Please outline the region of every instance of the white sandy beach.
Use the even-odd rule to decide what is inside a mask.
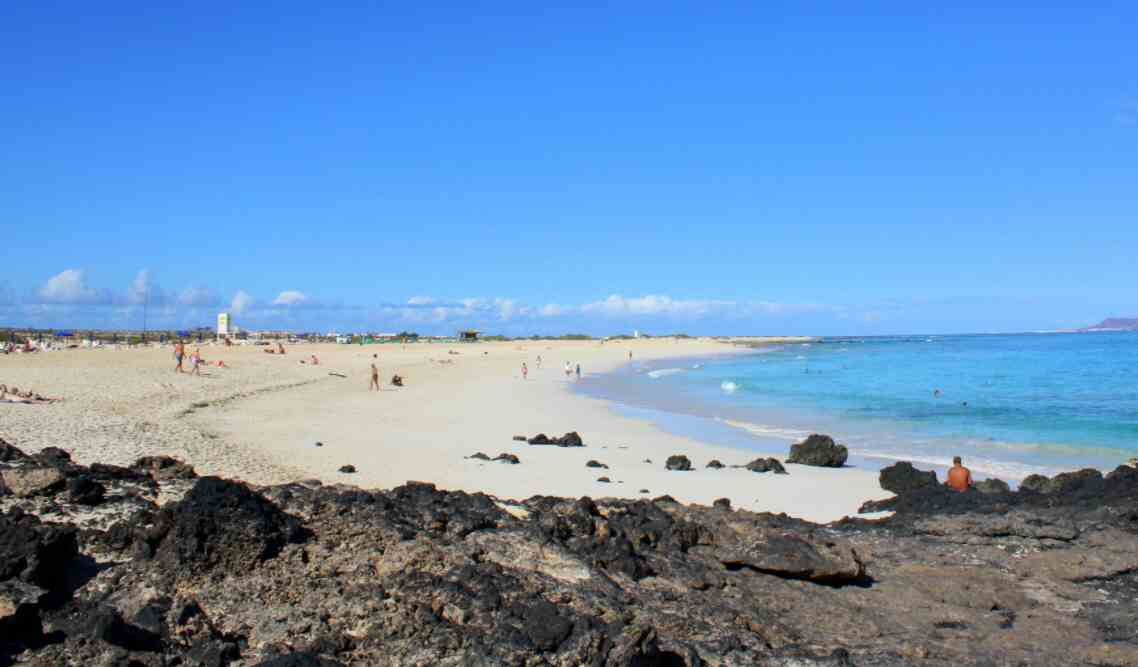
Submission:
[[[207,361],[224,360],[227,367],[206,366],[203,377],[174,374],[171,348],[75,350],[0,357],[0,382],[67,399],[55,405],[0,404],[0,437],[31,452],[51,445],[68,449],[79,462],[127,463],[146,454],[168,454],[189,461],[202,474],[218,474],[264,485],[314,477],[324,482],[386,488],[411,480],[430,481],[443,488],[485,492],[503,498],[524,498],[532,495],[646,497],[668,494],[680,501],[706,504],[726,496],[735,507],[774,512],[825,522],[853,514],[866,499],[889,497],[878,485],[876,471],[787,465],[790,475],[757,474],[741,469],[705,469],[712,458],[729,465],[747,463],[755,454],[668,434],[653,424],[619,415],[608,403],[572,392],[563,364],[581,364],[583,374],[607,372],[628,361],[629,350],[637,360],[734,353],[741,348],[712,339],[653,339],[630,341],[520,341],[472,344],[294,345],[284,357],[265,354],[260,347],[202,347]],[[577,430],[586,448],[534,446],[511,440],[513,435],[560,434]],[[671,454],[687,454],[696,469],[689,472],[665,471],[664,460]],[[521,465],[468,459],[474,452],[517,454]],[[372,354],[378,354],[383,391],[367,391]],[[407,378],[402,389],[387,383],[394,372]],[[585,467],[590,458],[608,465],[608,470]],[[357,467],[355,475],[337,472],[345,463]],[[320,366],[298,363],[317,354]],[[521,362],[529,365],[529,379],[521,378]],[[612,483],[595,481],[605,475]]]

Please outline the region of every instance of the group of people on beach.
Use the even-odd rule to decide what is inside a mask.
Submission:
[[[174,347],[174,358],[176,363],[175,370],[176,373],[184,373],[188,372],[184,369],[185,347],[184,342],[178,341]],[[194,375],[200,375],[200,368],[204,361],[201,355],[200,348],[196,347],[190,357],[191,369],[190,373]]]
[[[45,397],[31,390],[22,391],[17,387],[14,386],[10,388],[6,385],[0,383],[0,402],[13,403],[36,404],[51,403],[63,400],[62,398],[54,397]]]
[[[570,362],[565,361],[564,372],[567,378],[572,376],[575,372],[577,380],[579,380],[581,376],[581,368],[579,363],[574,367]],[[529,368],[524,360],[521,365],[521,373],[523,380],[528,379]],[[536,359],[536,367],[541,369],[542,363],[542,359],[539,354]]]

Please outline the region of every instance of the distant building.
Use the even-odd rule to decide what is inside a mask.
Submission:
[[[460,330],[458,333],[458,340],[461,342],[477,342],[480,332],[476,330]]]
[[[218,314],[217,321],[217,335],[220,337],[228,336],[232,333],[236,333],[232,329],[232,322],[229,313],[222,312]]]

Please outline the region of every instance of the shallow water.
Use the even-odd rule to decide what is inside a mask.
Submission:
[[[763,348],[742,356],[630,365],[616,372],[583,380],[579,390],[632,407],[652,409],[667,429],[667,413],[703,419],[704,438],[722,442],[724,425],[743,435],[729,444],[767,452],[814,432],[828,433],[847,445],[860,460],[886,465],[897,459],[941,468],[959,453],[975,471],[1017,480],[1031,473],[1049,474],[1089,466],[1109,470],[1138,454],[1138,333],[1089,333],[831,338],[812,343]],[[683,429],[690,436],[698,422],[687,421]]]

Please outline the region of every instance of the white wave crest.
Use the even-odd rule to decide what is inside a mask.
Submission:
[[[728,381],[723,381],[720,386],[721,390],[728,394],[733,393],[737,390],[738,387],[736,383]]]
[[[747,422],[725,419],[720,421],[728,425],[748,432],[754,435],[766,437],[771,437],[793,441],[801,440],[810,434],[810,432],[796,429],[784,428]]]
[[[654,379],[682,372],[686,369],[678,368],[667,368],[663,369],[660,369],[648,372],[646,375]]]

